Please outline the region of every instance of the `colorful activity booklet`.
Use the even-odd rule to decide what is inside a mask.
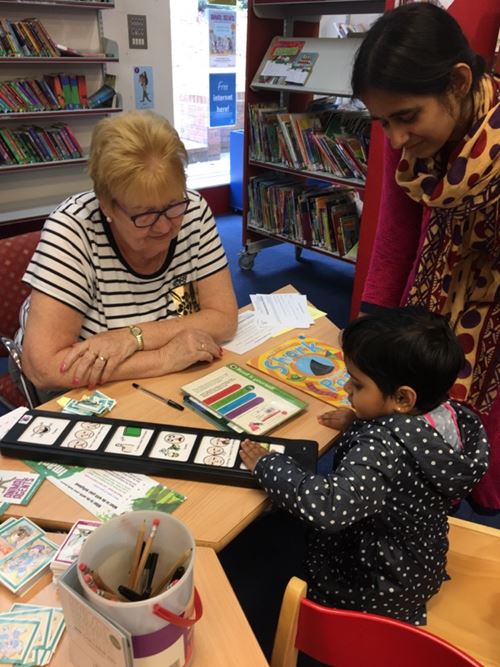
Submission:
[[[231,363],[201,378],[181,387],[185,394],[199,403],[204,410],[225,421],[228,426],[239,432],[246,432],[256,435],[264,434],[303,410],[308,404],[235,363]]]
[[[263,372],[336,407],[351,406],[344,388],[348,378],[341,350],[328,344],[307,336],[302,335],[285,342],[249,360],[248,364]]]

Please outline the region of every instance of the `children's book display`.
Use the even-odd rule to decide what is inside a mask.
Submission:
[[[302,411],[308,404],[296,397],[235,363],[231,363],[180,388],[188,398],[187,404],[218,419],[221,427],[260,436]]]
[[[239,457],[240,444],[247,434],[225,432],[99,417],[83,417],[40,410],[29,410],[20,417],[0,442],[0,451],[2,455],[31,460],[50,461],[65,465],[78,465],[87,467],[173,477],[254,487],[259,486]],[[272,451],[278,451],[293,456],[304,469],[315,471],[317,458],[318,445],[316,441],[263,437],[259,436],[258,441]]]
[[[32,587],[36,581],[40,578],[49,567],[50,562],[56,553],[58,546],[46,538],[44,531],[28,519],[23,517],[18,519],[10,518],[0,526],[0,583],[17,595],[21,595]]]
[[[330,345],[310,337],[301,335],[277,346],[248,361],[249,365],[263,372],[336,407],[351,407],[344,387],[349,377],[346,370],[341,350]]]

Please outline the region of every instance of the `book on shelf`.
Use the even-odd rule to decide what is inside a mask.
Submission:
[[[314,66],[320,54],[316,52],[309,52],[301,51],[299,53],[291,64],[286,76],[285,81],[286,84],[301,85],[305,85],[311,74]]]
[[[75,75],[60,73],[61,74],[46,75],[39,79],[16,79],[0,82],[0,113],[18,113],[30,111],[53,111],[61,109],[88,109],[87,88],[86,78],[83,74]]]
[[[313,111],[298,113],[290,113],[278,104],[266,103],[249,105],[250,149],[250,158],[258,161],[279,164],[285,167],[306,171],[321,172],[338,178],[364,180],[367,172],[367,159],[369,135],[369,120],[365,113],[334,110],[318,107]]]
[[[89,108],[107,108],[112,106],[113,100],[116,94],[114,88],[107,84],[103,84],[98,90],[88,96],[88,104]]]
[[[64,101],[64,108],[70,110],[74,108],[73,103],[73,96],[72,92],[70,79],[70,75],[66,74],[61,74],[57,76],[59,76],[62,88]]]
[[[47,87],[50,91],[52,100],[56,99],[55,100],[58,109],[64,109],[66,105],[65,97],[63,89],[62,80],[63,74],[59,74],[57,75],[44,75],[43,79]]]
[[[88,97],[86,77],[80,74],[76,76],[78,92],[80,107],[84,109],[88,108]]]
[[[25,125],[13,130],[5,128],[0,128],[0,155],[3,164],[29,164],[77,158],[82,157],[83,153],[78,141],[69,127],[64,124],[56,124],[51,126],[43,128]]]
[[[271,43],[266,55],[264,64],[260,72],[258,79],[260,83],[275,85],[283,85],[286,81],[287,76],[294,62],[301,51],[305,44],[305,40],[288,39],[281,37],[275,37]]]
[[[64,57],[73,57],[75,58],[86,57],[105,58],[107,53],[101,52],[96,52],[78,49],[61,44],[55,44],[57,51],[59,56]]]
[[[349,407],[350,403],[346,394],[344,387],[349,378],[345,366],[341,350],[329,344],[307,336],[301,335],[284,342],[251,359],[247,363],[251,366],[270,376],[336,407]]]
[[[73,109],[80,109],[81,107],[79,92],[77,79],[75,75],[69,75],[69,81],[71,92],[71,101]]]
[[[54,42],[41,21],[36,18],[28,18],[16,21],[11,19],[3,18],[0,21],[0,42],[2,53],[0,54],[5,56],[28,57],[57,57],[59,54]]]
[[[250,227],[297,242],[303,245],[323,250],[341,257],[347,254],[359,238],[359,216],[357,204],[357,193],[350,188],[340,187],[323,182],[309,182],[286,175],[269,172],[250,178],[248,187],[249,199]]]
[[[49,568],[50,563],[58,548],[56,544],[48,540],[43,530],[25,517],[17,519],[11,518],[6,520],[0,527],[0,583],[13,593],[17,595],[21,595],[31,588]]]
[[[281,153],[278,145],[277,130],[277,117],[279,113],[287,109],[274,104],[256,104],[249,106],[250,124],[250,153],[252,158],[260,161],[275,162],[281,160]]]
[[[200,404],[204,410],[226,421],[229,427],[239,432],[245,432],[255,435],[264,434],[305,409],[308,404],[245,368],[233,362],[203,377],[181,387],[183,393]]]

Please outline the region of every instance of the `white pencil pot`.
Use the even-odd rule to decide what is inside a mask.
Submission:
[[[111,600],[100,596],[85,583],[83,573],[78,569],[78,576],[85,595],[91,604],[107,617],[117,622],[132,634],[134,667],[152,667],[170,665],[189,666],[192,657],[194,624],[202,615],[201,602],[193,584],[193,569],[195,545],[192,535],[182,522],[167,514],[155,511],[135,511],[113,518],[94,531],[86,540],[81,550],[78,563],[82,563],[98,574],[108,587],[116,591],[120,585],[127,585],[130,568],[139,532],[145,523],[146,528],[144,539],[146,541],[155,519],[159,522],[151,551],[159,553],[151,590],[159,585],[168,571],[186,551],[191,550],[191,555],[183,575],[172,587],[163,590],[153,597],[136,602]]]

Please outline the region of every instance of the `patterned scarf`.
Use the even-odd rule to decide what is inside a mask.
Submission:
[[[454,398],[469,402],[479,413],[489,413],[500,383],[499,341],[500,337],[500,235],[499,222],[500,200],[500,81],[486,74],[481,80],[479,89],[474,95],[474,117],[470,128],[448,159],[446,167],[439,162],[439,155],[429,159],[413,158],[403,153],[396,176],[397,183],[415,200],[425,205],[428,221],[413,281],[408,293],[407,303],[422,305],[433,311],[446,315],[458,336],[466,356],[466,365],[451,393]]]

